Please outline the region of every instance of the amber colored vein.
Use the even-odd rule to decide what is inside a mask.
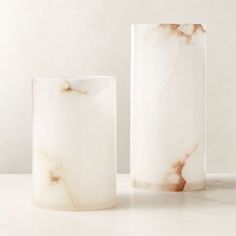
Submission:
[[[184,188],[186,184],[186,181],[182,173],[187,160],[188,159],[189,159],[196,150],[198,146],[196,143],[190,150],[183,154],[183,156],[171,166],[171,170],[166,174],[165,178],[165,182],[167,182],[167,188],[166,190],[170,191],[174,191],[178,192],[183,191]],[[169,181],[169,178],[174,175],[178,177],[178,182],[173,184]]]

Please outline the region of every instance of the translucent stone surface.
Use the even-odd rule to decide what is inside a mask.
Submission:
[[[34,98],[33,107],[34,112],[33,119],[33,200],[36,205],[43,207],[59,210],[88,210],[112,207],[116,202],[116,185],[115,181],[116,163],[116,100],[115,79],[111,77],[99,76],[92,76],[75,79],[53,78],[38,78],[33,81],[33,94]]]
[[[204,26],[199,24],[190,25],[166,24],[140,24],[132,26],[132,60],[131,99],[131,175],[133,186],[156,190],[173,191],[193,190],[203,188],[205,178],[204,167],[205,145],[205,96],[204,91],[205,79],[205,50],[206,30]]]

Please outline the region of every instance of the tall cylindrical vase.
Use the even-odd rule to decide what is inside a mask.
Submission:
[[[131,101],[131,178],[133,186],[152,190],[175,191],[183,191],[200,189],[204,187],[205,177],[204,163],[205,151],[205,64],[206,30],[204,26],[200,24],[140,24],[132,26]]]
[[[116,170],[116,86],[114,78],[105,76],[93,76],[89,77],[82,77],[77,79],[49,78],[38,78],[33,81],[33,194],[33,201],[37,206],[47,208],[59,210],[90,210],[113,207],[116,203],[116,180],[115,176]]]

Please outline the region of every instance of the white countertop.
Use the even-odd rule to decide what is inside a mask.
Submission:
[[[31,175],[0,175],[0,236],[90,236],[94,235],[99,236],[121,236],[125,235],[140,236],[180,236],[184,235],[193,236],[232,236],[236,236],[236,175],[208,175],[208,186],[206,190],[202,191],[178,193],[160,193],[134,189],[130,187],[128,175],[118,175],[118,203],[117,207],[109,210],[81,212],[62,212],[39,209],[32,206],[31,199]]]

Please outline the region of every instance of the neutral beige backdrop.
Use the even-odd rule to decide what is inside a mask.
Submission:
[[[31,78],[38,76],[75,76],[79,74],[108,74],[117,76],[118,96],[118,172],[125,172],[129,171],[129,76],[130,54],[130,23],[158,23],[162,22],[197,23],[206,23],[208,27],[207,118],[207,171],[212,172],[236,172],[236,80],[235,76],[236,60],[236,1],[232,0],[171,0],[41,0],[0,0],[0,173],[12,172],[21,173],[31,171]]]

